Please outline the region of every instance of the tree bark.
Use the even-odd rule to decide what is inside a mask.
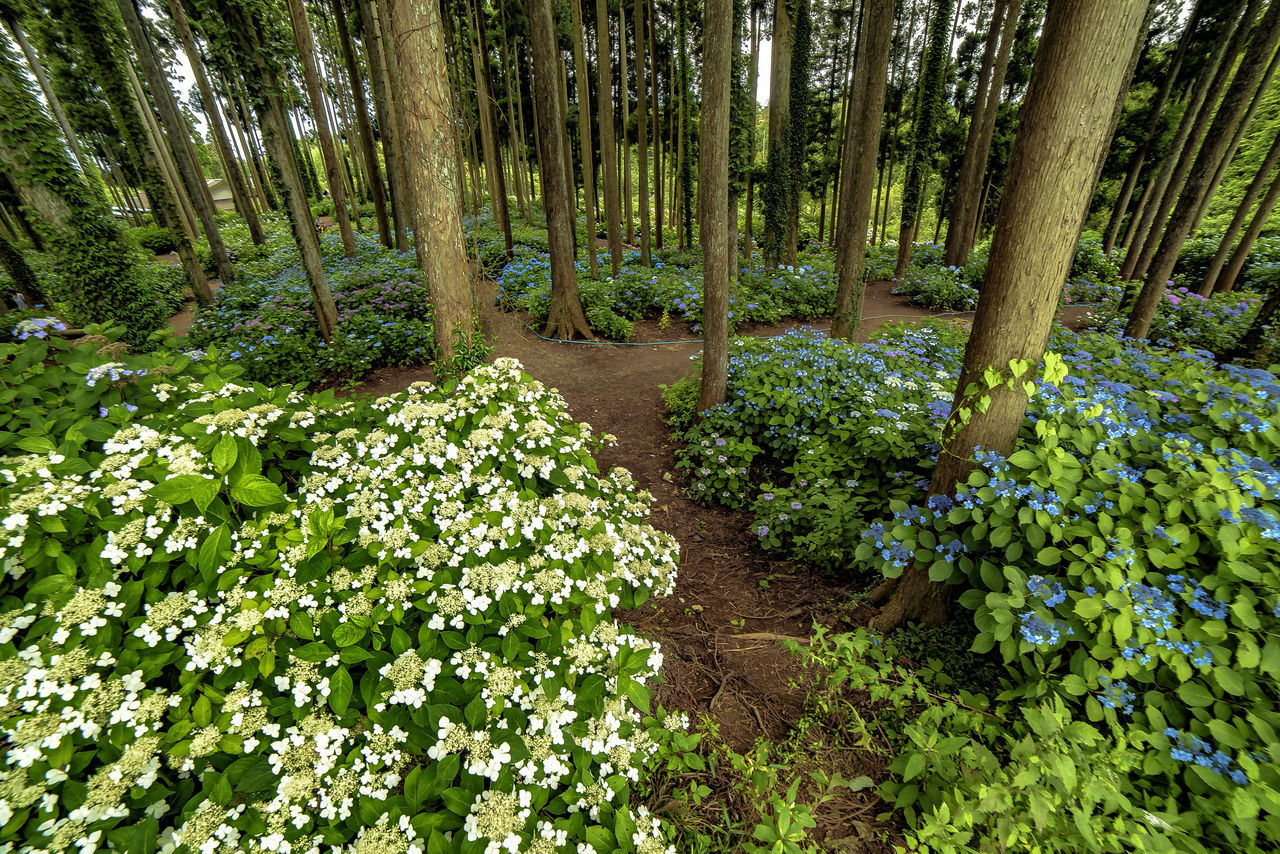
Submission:
[[[1215,292],[1228,292],[1232,290],[1253,245],[1263,229],[1271,213],[1280,199],[1280,173],[1277,173],[1254,214],[1249,227],[1242,236],[1226,268],[1218,278],[1215,287]]]
[[[320,335],[325,342],[331,341],[337,326],[337,311],[324,271],[320,249],[294,150],[291,144],[285,105],[279,94],[280,82],[274,59],[260,40],[260,34],[267,31],[256,14],[237,4],[219,3],[220,10],[228,24],[228,31],[237,54],[237,63],[242,70],[262,128],[264,141],[291,227],[311,292]]]
[[[612,99],[612,68],[609,38],[608,0],[596,0],[597,71],[598,75],[597,94],[597,106],[600,130],[600,153],[603,170],[604,211],[613,276],[619,275],[622,259],[622,237],[620,225],[620,200]]]
[[[569,202],[571,191],[569,176],[565,167],[566,134],[564,105],[561,100],[558,68],[560,64],[552,0],[530,0],[528,5],[533,56],[536,111],[542,173],[542,198],[547,222],[552,280],[551,303],[544,335],[554,338],[590,337],[590,331],[580,302],[574,260],[573,214]]]
[[[746,166],[746,198],[743,246],[744,257],[749,261],[753,253],[755,175],[756,129],[758,108],[757,93],[759,70],[759,51],[760,45],[759,22],[759,8],[755,2],[750,2],[750,34],[751,44],[748,75],[748,101],[750,112],[748,119],[748,150]]]
[[[634,69],[637,91],[638,175],[641,263],[645,267],[652,267],[650,225],[650,208],[648,166],[647,90],[644,74],[645,67],[646,41],[643,18],[644,0],[635,0],[633,11],[633,36],[635,48]]]
[[[363,32],[363,41],[381,141],[386,172],[392,219],[394,244],[397,251],[404,252],[408,250],[407,230],[409,225],[405,203],[399,146],[387,88],[382,57],[383,50],[370,0],[358,0],[358,4]]]
[[[405,162],[415,167],[406,170],[405,183],[417,223],[414,233],[415,247],[432,302],[436,348],[443,363],[454,359],[458,346],[468,348],[477,331],[473,282],[464,244],[459,201],[453,191],[456,170],[453,113],[449,87],[444,31],[439,4],[431,0],[389,0],[389,23],[403,83],[401,94],[407,148]]]
[[[478,100],[481,135],[486,174],[490,182],[490,205],[496,223],[503,234],[505,253],[508,259],[513,258],[513,241],[508,206],[507,191],[497,134],[497,123],[490,69],[487,37],[480,0],[475,0],[470,9],[473,19],[472,61]]]
[[[1188,176],[1185,185],[1167,225],[1125,329],[1126,336],[1146,338],[1167,279],[1172,273],[1180,250],[1192,227],[1202,197],[1208,190],[1219,161],[1225,154],[1234,132],[1259,84],[1269,70],[1275,70],[1270,60],[1280,40],[1280,3],[1272,3],[1255,28],[1229,88],[1224,96]]]
[[[574,69],[575,79],[579,84],[579,98],[578,120],[581,157],[581,169],[585,207],[586,247],[591,279],[600,279],[597,247],[596,195],[592,157],[593,152],[589,112],[585,107],[589,99],[587,83],[589,73],[586,60],[583,25],[580,4],[577,0],[569,2],[574,51]]]
[[[663,176],[664,172],[663,139],[661,115],[659,111],[659,92],[661,88],[658,72],[656,48],[656,34],[657,20],[654,0],[648,0],[648,29],[650,78],[652,82],[652,106],[654,149],[653,178],[654,182],[655,222],[655,234],[654,247],[660,251],[663,247],[664,214],[663,205]]]
[[[881,133],[888,62],[893,25],[894,0],[865,0],[855,56],[850,101],[849,119],[845,124],[844,156],[841,166],[845,198],[838,208],[838,220],[835,226],[837,294],[831,337],[851,339],[859,326],[863,289],[862,278],[877,154]]]
[[[515,186],[518,208],[523,219],[527,222],[529,218],[528,202],[524,179],[521,148],[524,144],[524,139],[521,114],[521,128],[517,128],[517,115],[522,109],[514,93],[512,85],[512,77],[517,74],[517,68],[511,64],[509,41],[504,3],[498,2],[502,35],[501,53],[503,66],[503,75],[508,107],[506,114],[512,159],[513,182]]]
[[[1008,0],[996,0],[989,26],[989,33],[983,52],[970,120],[946,237],[944,263],[950,266],[963,266],[971,249],[968,239],[973,232],[972,220],[975,219],[988,152],[979,153],[979,142],[983,135],[984,117],[987,109],[998,110],[1000,88],[990,86],[997,46],[1001,45],[1007,20],[1012,18],[1015,28],[1018,15],[1018,4]]]
[[[1200,283],[1198,289],[1200,296],[1209,297],[1212,293],[1230,289],[1219,285],[1219,278],[1236,238],[1248,217],[1251,210],[1266,186],[1276,165],[1280,160],[1280,134],[1274,140],[1236,209],[1232,219],[1221,239],[1219,246]],[[1250,247],[1243,247],[1246,255]]]
[[[626,9],[624,2],[619,3],[619,96],[622,114],[621,118],[623,165],[622,176],[623,217],[625,232],[625,241],[628,246],[635,246],[631,167],[631,148],[629,136],[630,118],[630,99],[628,79]]]
[[[1126,280],[1145,277],[1160,242],[1167,219],[1176,202],[1214,112],[1220,94],[1230,78],[1235,59],[1245,43],[1258,0],[1249,0],[1244,15],[1236,22],[1230,39],[1218,37],[1202,77],[1194,88],[1182,121],[1156,180],[1156,189],[1139,225],[1134,246],[1142,246],[1138,252],[1129,251],[1120,275]],[[1236,0],[1235,11],[1242,5],[1242,0]],[[1226,20],[1229,28],[1234,16]]]
[[[790,175],[789,165],[790,129],[791,66],[793,42],[793,22],[788,0],[775,0],[770,73],[768,140],[765,182],[761,193],[764,212],[764,227],[762,253],[765,266],[773,268],[781,262],[789,219],[788,207]]]
[[[1106,138],[1107,124],[1147,0],[1057,0],[1049,5],[992,244],[987,277],[981,293],[952,412],[943,431],[944,444],[928,493],[949,495],[977,466],[972,454],[977,446],[1006,455],[1011,451],[1025,416],[1026,398],[1021,381],[1031,379],[1042,356],[1057,307],[1060,290],[1075,251],[1075,241],[1088,204],[1088,182]],[[952,587],[930,579],[928,568],[915,563],[876,593],[889,601],[870,625],[885,632],[910,618],[937,625],[946,619]],[[1012,360],[1024,360],[1029,367],[1018,381],[989,390],[989,407],[980,412],[969,383],[985,390],[984,371],[995,370],[1008,380]]]
[[[366,174],[368,178],[381,242],[390,249],[394,244],[386,206],[386,191],[368,116],[368,107],[351,40],[343,0],[331,0],[337,27],[338,40],[347,76],[349,89],[353,102],[353,111]]]
[[[287,0],[288,9],[302,64],[304,80],[315,123],[335,218],[339,227],[345,255],[350,259],[356,256],[355,238],[346,204],[346,195],[324,104],[316,67],[314,43],[302,0]]]
[[[704,253],[704,290],[703,332],[704,340],[700,389],[695,411],[702,413],[725,401],[728,364],[728,315],[729,281],[728,196],[731,54],[733,23],[732,0],[707,0],[704,19],[705,25],[702,74],[704,86],[701,116],[701,141],[699,161],[699,192],[700,232]]]

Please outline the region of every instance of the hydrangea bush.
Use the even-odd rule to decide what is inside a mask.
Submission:
[[[0,774],[0,843],[27,851],[97,850],[446,852],[663,851],[657,819],[629,805],[630,788],[654,746],[643,725],[648,682],[662,662],[657,647],[615,624],[609,612],[671,590],[676,543],[646,524],[648,498],[622,470],[598,474],[589,426],[570,422],[560,398],[504,359],[439,390],[422,384],[377,401],[347,401],[234,382],[238,370],[169,354],[168,364],[97,352],[101,342],[32,341],[0,345],[6,386],[44,404],[20,409],[0,433],[0,493],[4,502],[0,635],[0,726],[9,745]]]
[[[236,282],[220,291],[217,302],[199,313],[189,332],[190,342],[199,347],[218,346],[221,355],[244,368],[246,379],[279,384],[312,383],[334,373],[357,379],[379,366],[425,364],[435,355],[431,306],[425,282],[412,257],[387,250],[372,237],[357,235],[357,257],[345,258],[338,235],[328,234],[322,238],[325,272],[339,314],[335,338],[327,345],[320,337],[310,292],[294,244],[276,240],[273,251],[261,258],[241,264]]]

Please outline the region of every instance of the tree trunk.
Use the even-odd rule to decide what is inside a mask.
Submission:
[[[337,24],[338,38],[353,103],[353,111],[364,162],[365,172],[368,177],[381,242],[389,249],[394,245],[386,206],[386,191],[368,116],[368,108],[347,22],[344,0],[332,0],[332,6]]]
[[[512,172],[520,215],[527,223],[529,219],[528,205],[523,173],[521,149],[524,139],[522,129],[517,130],[516,113],[522,110],[515,96],[512,85],[512,76],[517,74],[517,69],[511,63],[509,42],[504,2],[498,3],[502,36],[501,53],[503,68],[503,77],[508,107],[506,114],[512,159]]]
[[[496,224],[503,233],[505,254],[508,260],[513,257],[513,243],[508,206],[507,191],[497,134],[497,122],[490,69],[487,37],[482,5],[476,0],[468,9],[473,18],[472,63],[478,101],[481,136],[486,174],[490,183],[490,205]]]
[[[661,88],[658,72],[656,49],[656,36],[657,18],[654,0],[648,0],[648,29],[650,78],[652,82],[652,108],[654,144],[654,160],[653,169],[655,216],[655,248],[659,250],[663,248],[664,211],[663,206],[663,171],[664,162],[663,149],[662,116],[659,110],[659,92]]]
[[[635,48],[634,67],[637,93],[638,173],[641,264],[646,267],[652,267],[650,227],[650,208],[648,166],[647,91],[644,73],[645,68],[646,38],[643,18],[644,0],[635,0],[633,11],[633,36]]]
[[[597,246],[596,194],[592,158],[593,151],[589,111],[586,107],[589,99],[587,86],[588,70],[585,51],[584,31],[579,0],[569,2],[574,51],[574,69],[575,79],[579,84],[578,103],[578,120],[581,155],[581,169],[585,207],[586,247],[591,279],[600,279]]]
[[[885,97],[885,88],[893,25],[894,0],[866,0],[862,15],[854,62],[849,115],[844,131],[844,153],[841,166],[845,200],[839,207],[838,221],[835,226],[837,294],[831,333],[833,338],[852,339],[859,326],[863,288],[862,283],[868,224]]]
[[[1280,3],[1272,3],[1253,32],[1235,75],[1216,113],[1172,215],[1167,225],[1125,329],[1125,335],[1136,338],[1146,338],[1165,284],[1172,273],[1183,243],[1190,232],[1202,197],[1207,191],[1218,164],[1230,143],[1236,125],[1242,118],[1254,93],[1267,72],[1275,69],[1270,60],[1280,40]]]
[[[193,72],[214,140],[223,162],[227,180],[235,205],[249,228],[251,239],[255,245],[263,245],[265,238],[261,224],[250,200],[250,196],[245,184],[221,118],[219,103],[210,85],[190,27],[179,0],[169,0],[168,7],[178,35]]]
[[[797,263],[800,204],[803,191],[810,119],[810,79],[812,44],[812,28],[810,0],[794,0],[796,4],[792,37],[790,80],[791,91],[788,112],[788,164],[787,231],[785,245],[785,262],[793,270]]]
[[[14,288],[21,296],[29,308],[41,305],[48,305],[48,300],[40,286],[36,277],[20,251],[7,240],[4,236],[0,236],[0,267],[8,273]],[[7,311],[9,307],[6,303],[0,301],[0,311]]]
[[[558,48],[552,0],[531,0],[528,4],[533,55],[536,111],[542,173],[542,198],[547,222],[552,282],[551,302],[544,336],[567,339],[591,336],[580,302],[574,260],[574,221],[569,202],[571,191],[569,176],[565,168],[566,135],[564,105],[561,101],[558,68],[561,64]]]
[[[338,224],[346,257],[354,258],[356,254],[355,238],[346,204],[346,197],[339,164],[332,137],[320,87],[316,65],[314,43],[302,0],[287,0],[288,9],[302,64],[304,80],[315,123],[335,218]]]
[[[389,0],[389,20],[402,81],[401,99],[405,120],[403,124],[407,144],[405,164],[413,164],[404,177],[417,225],[414,231],[416,255],[422,268],[432,303],[435,341],[440,361],[447,363],[457,355],[457,347],[468,349],[477,332],[474,287],[464,245],[459,200],[440,189],[454,185],[456,171],[453,113],[448,81],[444,31],[439,4],[430,0]]]
[[[789,167],[790,137],[790,101],[792,88],[790,84],[793,41],[792,11],[787,0],[775,0],[770,75],[769,102],[768,145],[765,181],[761,191],[764,222],[762,253],[765,267],[774,268],[782,261],[785,238],[789,223],[788,203],[792,176]]]
[[[394,246],[398,252],[408,252],[407,229],[409,225],[404,197],[403,180],[397,135],[384,73],[383,50],[370,0],[357,0],[364,34],[363,41],[381,142],[386,171],[393,223]]]
[[[1210,123],[1221,92],[1230,78],[1235,59],[1245,44],[1258,0],[1249,0],[1244,15],[1236,22],[1231,39],[1218,37],[1201,79],[1194,88],[1186,112],[1157,178],[1156,190],[1140,224],[1135,242],[1140,241],[1141,251],[1128,253],[1121,275],[1125,280],[1145,277],[1161,240],[1166,221],[1178,198],[1185,178],[1192,166],[1206,129]],[[1236,12],[1243,0],[1236,0]],[[1226,27],[1231,25],[1232,17],[1227,19]]]
[[[199,238],[199,230],[193,207],[185,187],[178,176],[171,151],[159,128],[145,93],[130,61],[126,58],[123,64],[141,122],[141,128],[146,140],[145,144],[154,156],[158,171],[167,190],[167,194],[174,201],[177,214],[172,222],[181,226],[186,238],[193,243]],[[154,215],[156,205],[148,191],[148,199]],[[140,141],[139,146],[145,145]]]
[[[971,381],[984,388],[983,373],[993,369],[1009,380],[1011,361],[1024,359],[1033,373],[1043,354],[1063,282],[1075,251],[1075,241],[1088,204],[1088,183],[1106,138],[1107,123],[1146,4],[1145,0],[1057,0],[1049,5],[992,244],[987,278],[983,286],[952,413],[943,432],[944,444],[928,493],[949,494],[977,467],[972,455],[977,447],[1008,455],[1025,417],[1026,398],[1021,379],[990,389],[989,406],[978,412],[978,401],[965,393]],[[912,563],[901,576],[878,589],[878,598],[890,598],[871,626],[886,632],[909,618],[936,625],[946,620],[952,587],[930,581],[928,568]]]
[[[1178,48],[1164,77],[1149,112],[1148,127],[1142,143],[1132,157],[1104,237],[1103,251],[1110,255],[1117,241],[1120,227],[1125,215],[1146,157],[1158,134],[1163,113],[1173,86],[1179,74],[1187,51],[1194,39],[1194,32],[1202,16],[1206,0],[1198,0],[1179,40]]]
[[[619,3],[619,60],[620,98],[622,114],[623,187],[623,218],[625,226],[625,241],[628,246],[635,246],[635,237],[632,194],[633,190],[631,171],[631,148],[629,136],[630,118],[630,99],[628,79],[626,9],[625,4]]]
[[[756,129],[758,108],[757,93],[759,70],[760,37],[759,30],[759,9],[755,2],[750,2],[750,28],[751,48],[748,75],[748,101],[750,109],[748,120],[748,145],[746,185],[746,198],[743,247],[745,258],[750,261],[753,252],[755,175]]]
[[[600,153],[603,169],[604,211],[613,276],[619,275],[622,259],[622,236],[620,226],[620,210],[619,187],[612,96],[612,66],[609,39],[609,21],[607,0],[596,0],[597,71],[598,75],[597,94],[597,104],[600,132]]]
[[[730,102],[734,18],[732,0],[708,0],[704,9],[703,88],[699,166],[699,194],[700,232],[704,255],[703,355],[700,387],[696,411],[701,413],[725,401],[728,364],[729,235],[728,224],[728,205]]]
[[[994,111],[998,109],[999,88],[990,86],[997,45],[1001,43],[1006,19],[1012,19],[1016,28],[1019,4],[1006,0],[995,0],[987,39],[984,47],[969,125],[945,243],[944,263],[950,266],[963,266],[972,247],[967,246],[969,235],[973,232],[972,219],[976,217],[982,178],[985,171],[987,151],[982,154],[979,167],[979,141],[982,137],[983,119],[988,106]]]
[[[1215,292],[1227,292],[1232,290],[1253,245],[1263,229],[1280,196],[1280,172],[1272,180],[1270,187],[1257,208],[1249,227],[1242,236],[1226,268],[1218,278],[1215,287]],[[1275,292],[1280,292],[1278,287]]]
[[[1219,246],[1200,283],[1198,289],[1199,296],[1208,297],[1215,292],[1220,292],[1230,288],[1220,286],[1219,277],[1239,233],[1259,196],[1267,185],[1272,172],[1280,159],[1280,134],[1274,140],[1264,159],[1247,188],[1243,197],[1237,206],[1232,220],[1222,237]],[[1241,257],[1247,254],[1249,247],[1245,247]]]
[[[280,91],[280,82],[275,61],[261,41],[261,34],[268,31],[256,14],[237,4],[219,4],[237,53],[237,63],[242,70],[263,131],[263,138],[292,230],[311,292],[320,335],[325,342],[331,341],[337,327],[337,311],[325,274],[318,240],[309,209],[298,164],[290,140],[288,121]]]
[[[913,138],[907,170],[904,175],[904,187],[899,230],[898,254],[895,277],[903,277],[908,269],[924,188],[926,171],[934,149],[933,138],[938,115],[942,108],[942,88],[949,57],[945,55],[952,8],[951,0],[936,0],[929,31],[929,44],[922,64],[920,90],[921,101],[913,130]]]

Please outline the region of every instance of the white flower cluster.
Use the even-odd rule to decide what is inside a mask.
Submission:
[[[436,825],[431,814],[453,811],[452,827],[487,851],[588,851],[579,814],[610,825],[653,750],[626,687],[649,680],[662,665],[657,646],[618,627],[609,612],[673,588],[677,545],[644,522],[650,498],[621,470],[595,475],[590,428],[570,422],[557,395],[523,376],[512,359],[474,370],[449,398],[424,385],[371,404],[316,405],[291,392],[253,402],[259,391],[228,385],[214,392],[180,380],[166,389],[170,411],[126,427],[81,460],[46,454],[0,460],[0,497],[7,508],[0,548],[10,588],[28,603],[0,616],[0,731],[9,743],[0,775],[0,850],[85,852],[126,847],[148,822],[160,851],[424,852]],[[221,495],[235,495],[238,471],[215,466],[213,444],[226,438],[286,486],[286,500],[258,508],[225,499],[170,505],[151,494],[177,476],[216,481]],[[661,826],[644,813],[634,815],[636,851],[663,851]]]

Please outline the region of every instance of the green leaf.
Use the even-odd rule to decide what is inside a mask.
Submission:
[[[916,752],[910,755],[906,763],[903,774],[903,781],[909,781],[921,775],[925,769],[926,761],[924,754]]]
[[[322,643],[316,642],[312,642],[299,647],[292,652],[292,655],[299,660],[310,662],[320,662],[325,660],[333,655],[333,651],[329,647]]]
[[[329,705],[337,715],[342,716],[347,710],[354,692],[354,686],[353,681],[345,666],[340,666],[330,679]]]
[[[159,500],[176,506],[190,501],[194,503],[199,511],[203,513],[216,496],[221,486],[219,481],[197,475],[179,475],[160,482],[151,488],[148,494]]]
[[[215,470],[220,474],[224,475],[231,470],[235,463],[237,454],[237,447],[235,439],[229,434],[223,434],[213,449],[212,459]]]
[[[1200,681],[1189,681],[1181,684],[1177,690],[1178,697],[1189,706],[1202,707],[1211,705],[1214,701],[1213,696]]]
[[[333,642],[339,647],[348,647],[358,642],[363,639],[367,630],[349,622],[344,622],[335,627],[332,638]]]
[[[286,499],[280,487],[260,474],[246,474],[231,485],[230,491],[231,497],[242,504],[253,507],[264,507],[282,502]]]
[[[1038,563],[1044,566],[1057,566],[1061,561],[1062,551],[1054,546],[1048,546],[1039,551],[1036,558]]]
[[[230,551],[230,531],[226,523],[217,527],[204,541],[200,546],[197,557],[197,568],[206,583],[212,584],[222,564],[223,554]]]

